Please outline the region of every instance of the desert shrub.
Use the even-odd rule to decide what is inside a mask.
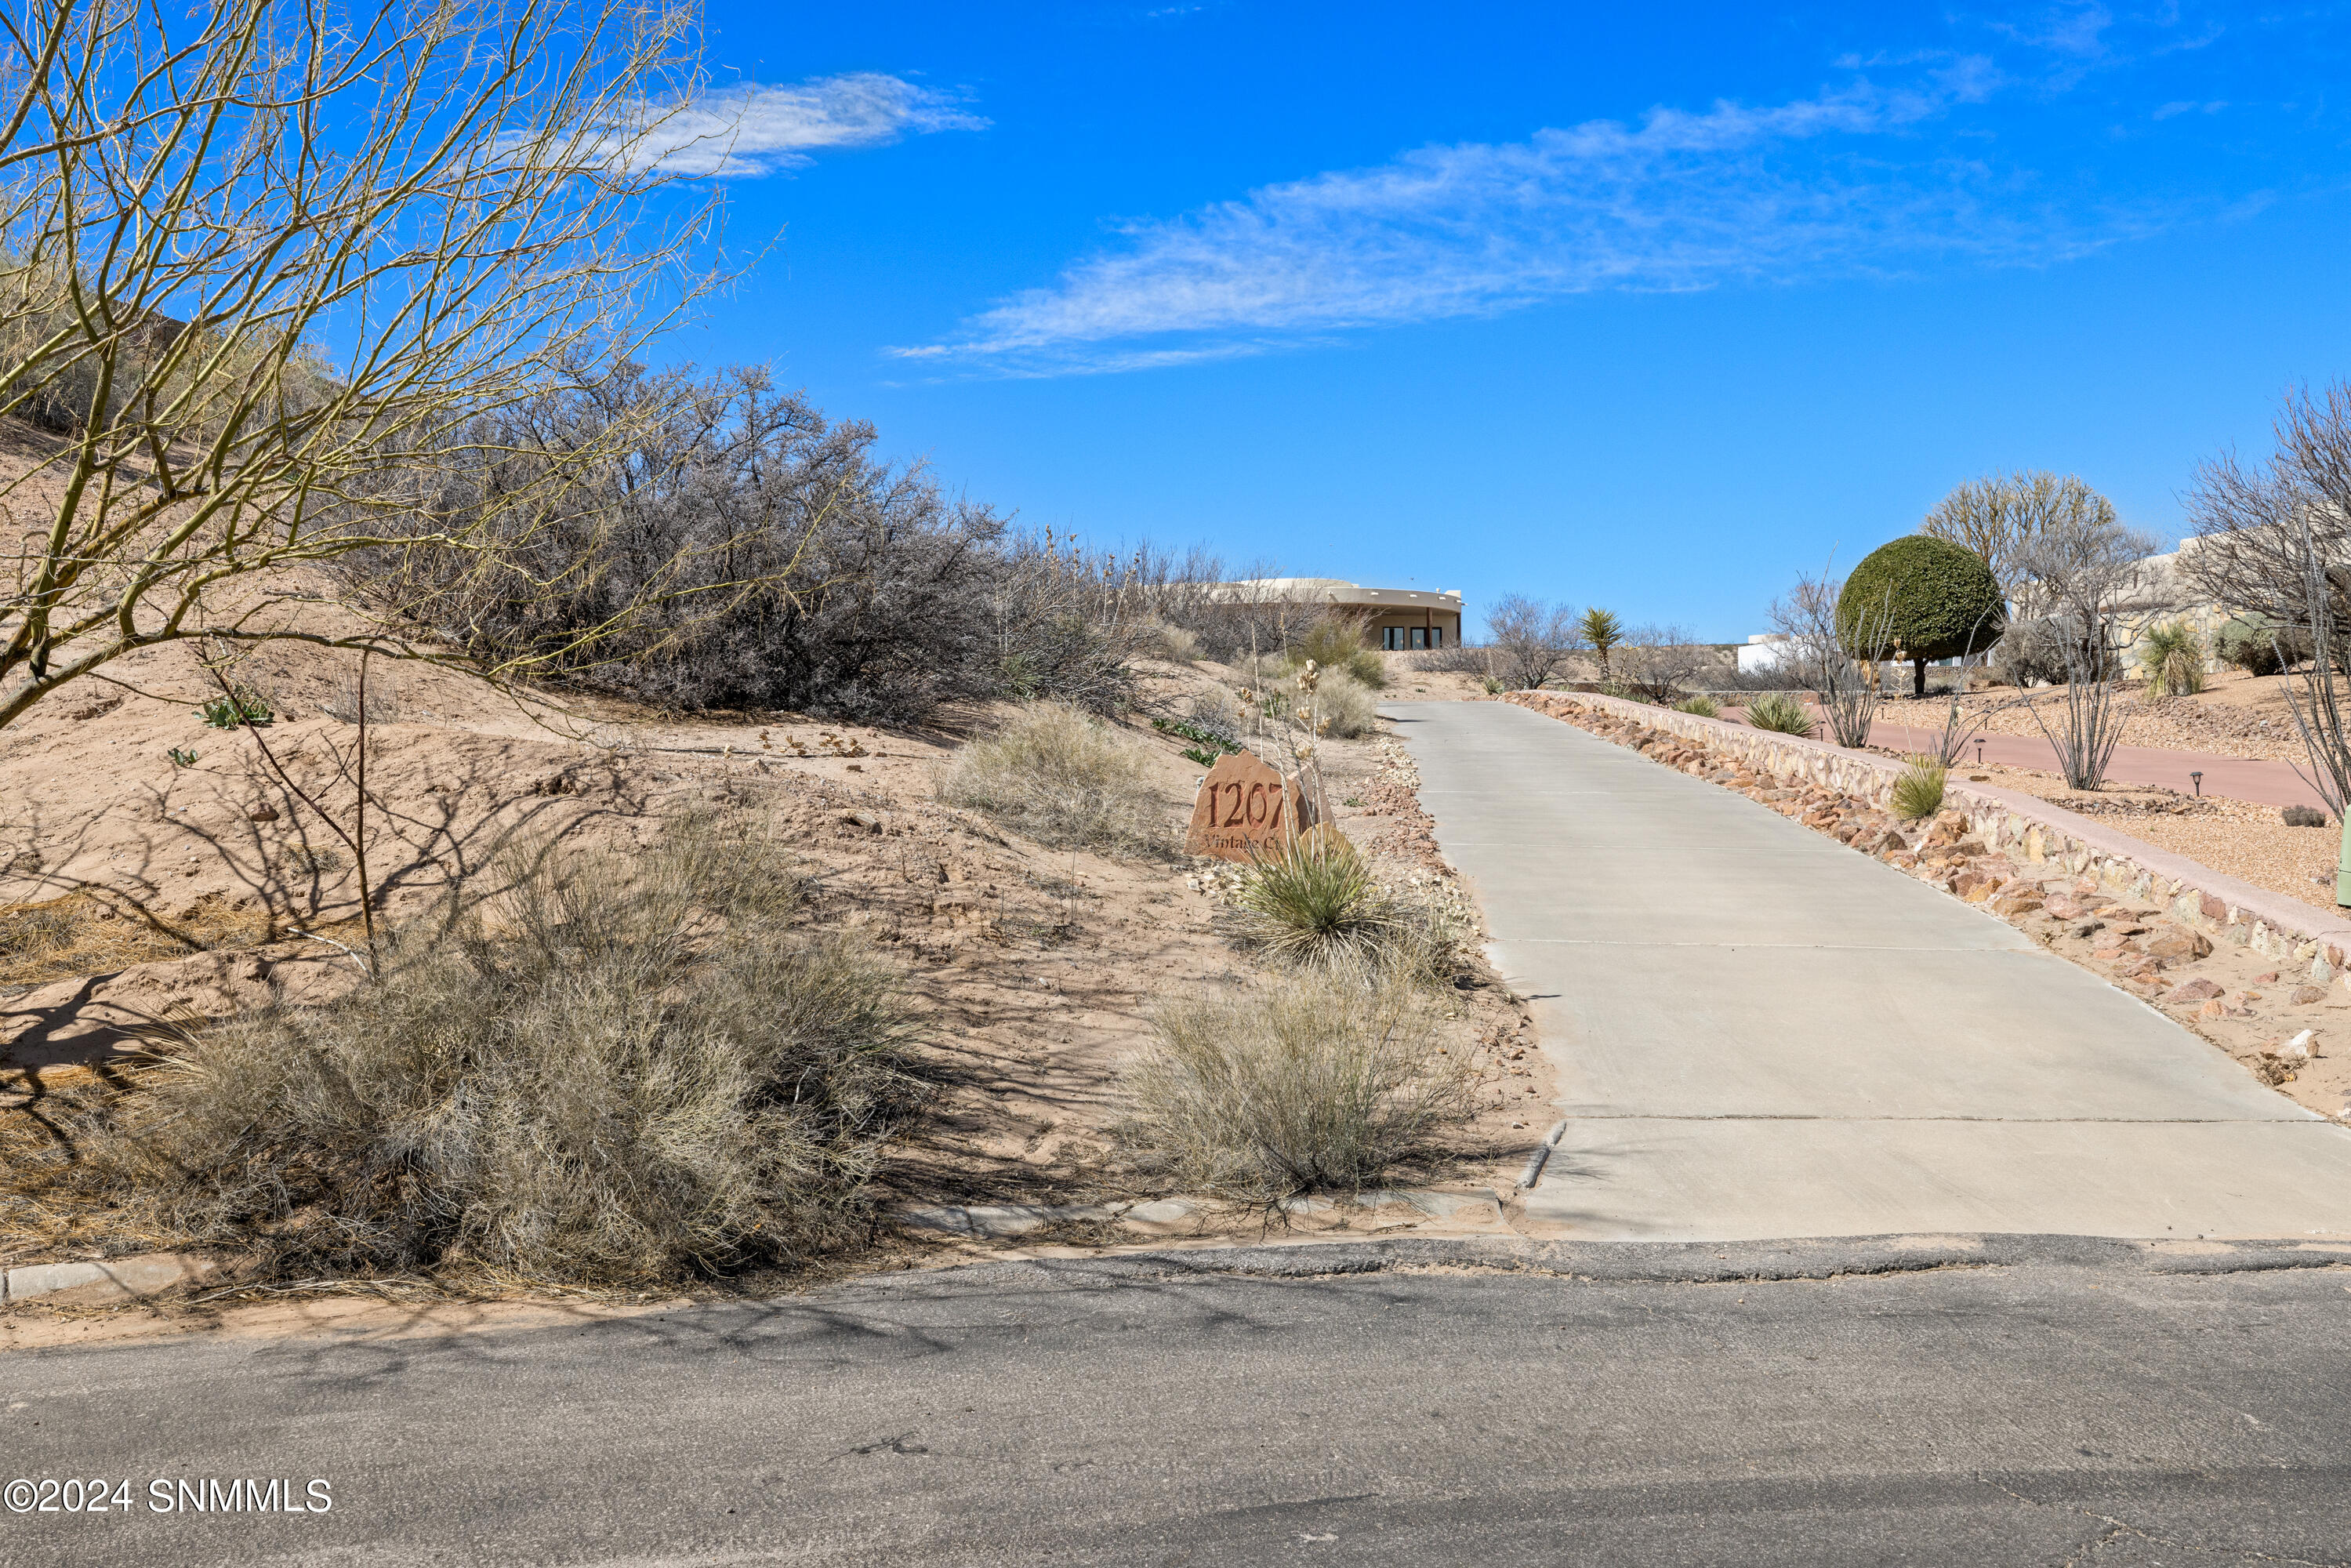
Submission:
[[[2001,637],[2005,624],[2004,597],[1985,559],[1964,546],[1923,532],[1898,538],[1865,557],[1849,575],[1837,599],[1836,622],[1840,642],[1849,656],[1865,661],[1899,656],[1913,663],[1916,690],[1923,692],[1926,663],[1990,649]]]
[[[2307,634],[2259,617],[2240,616],[2223,624],[2214,635],[2214,652],[2223,662],[2258,676],[2276,675],[2290,665],[2310,658],[2311,643]]]
[[[1364,622],[1358,617],[1326,613],[1294,633],[1286,653],[1291,668],[1301,668],[1310,659],[1325,671],[1343,671],[1362,685],[1374,690],[1384,689],[1387,680],[1385,665],[1379,653],[1366,645]]]
[[[1498,677],[1489,674],[1481,678],[1479,684],[1484,692],[1489,695],[1499,695],[1508,689],[1505,682]]]
[[[2063,630],[2053,617],[2021,620],[2011,625],[1991,654],[1990,669],[1994,677],[2007,685],[2022,688],[2039,683],[2064,685],[2069,674]]]
[[[2281,819],[2285,825],[2295,827],[2323,827],[2326,821],[2326,814],[2319,809],[2301,804],[2292,804],[2281,809]]]
[[[1226,929],[1247,945],[1270,956],[1311,966],[1376,958],[1395,939],[1402,926],[1398,910],[1374,880],[1368,863],[1348,841],[1334,831],[1314,830],[1291,838],[1254,860],[1245,872],[1225,918]]]
[[[1143,852],[1165,846],[1166,807],[1148,780],[1154,758],[1145,747],[1105,722],[1065,704],[1025,704],[993,737],[967,744],[954,757],[940,779],[938,795],[949,803],[978,810],[1044,844],[1127,853]]]
[[[1365,859],[1335,830],[1323,828],[1300,834],[1249,864],[1219,922],[1228,936],[1263,956],[1301,967],[1323,969],[1350,965],[1426,972],[1435,961],[1429,923],[1419,909],[1382,889]]]
[[[1932,816],[1942,808],[1949,769],[1936,758],[1915,755],[1905,759],[1907,765],[1892,786],[1890,807],[1895,816],[1906,821],[1917,821]]]
[[[1202,652],[1201,639],[1193,631],[1153,617],[1138,628],[1135,636],[1138,652],[1173,663],[1186,664],[1200,659]]]
[[[1133,1113],[1122,1132],[1128,1142],[1162,1152],[1186,1184],[1241,1201],[1264,1204],[1314,1188],[1353,1190],[1376,1184],[1391,1166],[1426,1145],[1437,1129],[1468,1115],[1472,1085],[1459,1058],[1445,1053],[1439,1010],[1426,994],[1403,979],[1341,971],[1290,976],[1224,995],[1164,1003],[1154,1017],[1155,1040],[1126,1069]]]
[[[1687,698],[1674,705],[1677,711],[1710,718],[1719,716],[1719,705],[1709,695],[1700,694]]]
[[[1410,668],[1419,671],[1436,673],[1459,673],[1492,676],[1495,651],[1489,647],[1458,643],[1446,647],[1414,653],[1407,656]]]
[[[1745,714],[1748,723],[1757,729],[1807,737],[1813,734],[1816,723],[1811,711],[1801,700],[1782,693],[1768,693],[1759,696],[1746,706]]]
[[[1357,682],[1342,668],[1322,672],[1313,698],[1319,724],[1325,734],[1340,738],[1358,738],[1374,730],[1377,717],[1377,699],[1372,691]]]
[[[195,1242],[256,1249],[280,1271],[405,1271],[463,1265],[580,1283],[669,1281],[756,1264],[795,1264],[867,1234],[865,1187],[918,1100],[903,1061],[914,1030],[893,972],[855,946],[793,930],[799,888],[778,852],[755,836],[688,828],[650,852],[540,857],[492,907],[396,933],[379,979],[325,1007],[277,1009],[204,1030],[167,1052],[91,1145],[90,1172],[136,1195],[163,1229]]]
[[[2138,659],[2147,675],[2149,696],[2195,695],[2206,689],[2206,652],[2202,636],[2187,622],[2176,621],[2150,625],[2142,635]]]

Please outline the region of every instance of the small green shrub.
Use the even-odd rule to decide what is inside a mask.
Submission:
[[[2214,652],[2222,661],[2257,676],[2274,675],[2311,656],[2308,635],[2261,617],[2239,616],[2223,624],[2214,635]]]
[[[1719,706],[1714,698],[1702,693],[1687,698],[1674,705],[1676,711],[1709,718],[1719,717]]]
[[[1895,815],[1905,821],[1917,821],[1933,816],[1943,805],[1949,768],[1935,758],[1915,755],[1906,758],[1907,765],[1892,786],[1890,808]]]
[[[510,893],[482,913],[417,923],[394,936],[379,980],[324,1007],[274,1009],[207,1030],[164,1056],[90,1140],[86,1176],[132,1200],[164,1234],[257,1252],[279,1273],[478,1269],[582,1284],[682,1280],[751,1264],[786,1265],[863,1241],[872,1223],[864,1190],[918,1100],[904,1062],[915,1029],[893,969],[835,936],[794,932],[800,884],[760,835],[686,827],[657,850],[630,856],[586,855],[517,866]]]
[[[1325,615],[1313,622],[1290,643],[1285,655],[1292,671],[1299,669],[1311,658],[1323,671],[1343,670],[1364,686],[1378,691],[1386,685],[1386,665],[1378,653],[1366,645],[1363,622],[1353,617]]]
[[[1079,708],[1057,703],[1023,705],[996,736],[964,746],[942,773],[937,792],[948,803],[977,810],[1045,844],[1128,853],[1146,852],[1166,845],[1167,808],[1148,781],[1154,755],[1143,745]]]
[[[274,713],[269,704],[256,693],[241,691],[232,695],[225,695],[204,703],[197,712],[206,727],[223,729],[234,729],[241,725],[266,726],[274,723]]]
[[[1222,996],[1163,1004],[1154,1017],[1155,1040],[1126,1069],[1133,1113],[1121,1133],[1128,1143],[1163,1152],[1186,1186],[1262,1206],[1313,1189],[1356,1190],[1377,1184],[1390,1167],[1427,1144],[1437,1130],[1470,1113],[1472,1086],[1461,1057],[1446,1054],[1439,1009],[1425,992],[1402,979],[1343,971],[1286,977]]]
[[[1806,737],[1813,735],[1817,724],[1810,709],[1799,700],[1784,694],[1768,692],[1750,703],[1745,709],[1746,721],[1756,729]]]
[[[1238,752],[1242,749],[1229,736],[1196,722],[1155,716],[1150,720],[1155,729],[1198,743],[1184,749],[1181,755],[1203,767],[1212,767],[1220,756]]]
[[[2203,640],[2193,626],[2180,620],[2150,625],[2142,635],[2139,661],[2147,675],[2150,697],[2199,694],[2206,689],[2206,651]]]
[[[1506,683],[1498,677],[1489,674],[1481,678],[1480,684],[1484,691],[1489,695],[1498,695],[1509,689]]]
[[[175,768],[183,768],[194,766],[198,759],[198,754],[192,748],[168,748],[167,757]]]

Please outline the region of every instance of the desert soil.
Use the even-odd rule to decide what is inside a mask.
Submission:
[[[880,1195],[884,1205],[1071,1204],[1167,1196],[1169,1185],[1119,1154],[1120,1062],[1148,1040],[1155,1001],[1241,982],[1254,965],[1216,931],[1217,867],[1175,852],[1203,769],[1149,724],[1236,680],[1214,664],[1149,665],[1129,730],[1152,749],[1170,851],[1135,860],[1047,848],[935,800],[935,778],[955,749],[998,721],[991,708],[953,714],[933,729],[875,727],[779,713],[683,716],[549,694],[509,700],[450,670],[375,665],[365,840],[383,924],[416,917],[455,886],[467,899],[494,893],[508,851],[643,843],[682,811],[740,811],[794,846],[817,923],[858,932],[898,961],[930,1024],[922,1066],[937,1088],[928,1125],[897,1152]],[[48,1106],[64,1091],[110,1080],[158,1020],[198,1022],[259,1007],[322,1000],[356,983],[360,912],[352,858],[320,817],[263,764],[265,742],[296,784],[349,823],[356,759],[351,656],[293,644],[270,644],[241,672],[270,696],[277,719],[265,729],[211,730],[195,711],[214,690],[186,647],[152,648],[49,702],[0,738],[0,1153],[23,1152],[58,1136]],[[1479,1080],[1479,1113],[1410,1181],[1509,1192],[1551,1095],[1525,1010],[1475,959],[1475,933],[1447,1010],[1456,1051]],[[1402,748],[1384,734],[1321,747],[1336,824],[1372,855],[1381,876],[1475,918],[1474,902],[1437,856]],[[57,1207],[22,1192],[0,1198],[0,1266],[148,1249],[169,1239],[131,1234],[108,1212]],[[883,1237],[859,1267],[917,1267],[988,1250],[1037,1252],[1135,1243],[1133,1228],[1071,1226],[999,1244],[912,1231]],[[1264,1218],[1212,1207],[1158,1241],[1263,1234]],[[1466,678],[1406,675],[1391,690],[1468,695]],[[1310,1230],[1353,1224],[1344,1217],[1297,1221]]]

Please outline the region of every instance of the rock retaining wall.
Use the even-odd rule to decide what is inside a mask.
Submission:
[[[1946,807],[1965,812],[1972,831],[1992,847],[2078,876],[2093,878],[2116,897],[2159,903],[2171,918],[2277,961],[2308,965],[2311,979],[2325,985],[2341,976],[2351,985],[2351,921],[2216,872],[2030,795],[1960,781],[1955,777],[1946,791]],[[1885,808],[1904,764],[1894,758],[1601,695],[1520,692],[1502,699],[1556,717],[1571,706],[1592,708],[1678,736],[1744,762],[1751,771],[1833,789]]]

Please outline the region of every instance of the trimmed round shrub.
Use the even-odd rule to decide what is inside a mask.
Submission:
[[[1929,535],[1913,534],[1893,540],[1863,559],[1848,577],[1839,595],[1837,610],[1839,638],[1849,655],[1865,660],[1899,655],[1914,664],[1914,692],[1923,695],[1927,663],[1981,652],[1998,641],[2005,628],[2004,601],[1998,582],[1983,558],[1964,547]]]

